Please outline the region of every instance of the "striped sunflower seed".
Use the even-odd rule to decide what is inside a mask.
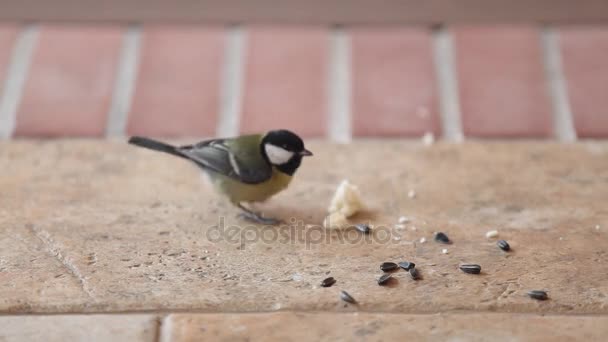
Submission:
[[[411,270],[410,269],[415,267],[415,263],[406,261],[405,261],[398,263],[398,266],[407,271]]]
[[[349,294],[345,291],[342,290],[340,293],[340,299],[344,301],[349,303],[354,304],[356,303],[356,300]]]
[[[381,264],[380,269],[385,272],[388,272],[393,271],[399,268],[399,267],[396,263],[392,262],[385,262]]]
[[[420,275],[416,268],[414,267],[409,269],[409,273],[412,279],[414,280],[418,280],[420,279]]]
[[[450,244],[451,242],[449,238],[446,234],[442,232],[437,232],[439,233],[436,233],[434,238],[437,242],[445,244]]]
[[[498,242],[497,240],[497,246],[504,251],[508,251],[510,250],[510,246],[507,241],[503,240],[499,240]]]
[[[542,290],[532,290],[527,293],[527,295],[530,297],[537,300],[547,300],[548,298],[548,296],[546,292]]]
[[[378,285],[382,285],[381,286],[388,284],[392,278],[392,275],[388,273],[384,273],[377,281]]]
[[[460,269],[464,272],[470,274],[479,274],[481,271],[481,266],[476,264],[462,264],[464,265],[460,265]]]
[[[332,277],[328,277],[321,282],[321,286],[324,287],[330,287],[336,283],[336,280]]]
[[[369,234],[371,232],[371,228],[366,224],[356,224],[355,227],[357,230],[365,234]]]

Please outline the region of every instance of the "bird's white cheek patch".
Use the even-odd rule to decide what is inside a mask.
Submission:
[[[265,144],[265,151],[271,163],[275,165],[281,165],[287,163],[293,156],[295,152],[288,151],[280,147],[270,144]]]

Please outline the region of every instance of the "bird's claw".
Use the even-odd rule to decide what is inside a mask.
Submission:
[[[267,218],[263,217],[259,214],[251,212],[243,212],[238,215],[238,217],[242,218],[248,221],[260,224],[269,225],[277,225],[283,222],[279,219],[271,218]]]

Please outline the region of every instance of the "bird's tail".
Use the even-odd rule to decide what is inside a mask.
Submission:
[[[177,147],[169,144],[164,143],[159,141],[144,137],[134,136],[129,139],[129,143],[137,146],[153,150],[158,151],[164,152],[169,154],[184,158],[186,158],[178,149]]]

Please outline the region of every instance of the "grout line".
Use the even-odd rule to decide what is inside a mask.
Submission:
[[[162,340],[163,330],[164,321],[166,317],[166,315],[160,315],[155,317],[154,322],[155,320],[155,329],[153,339],[154,342],[158,342]]]
[[[124,34],[115,81],[110,108],[107,119],[106,136],[110,137],[115,136],[125,136],[128,121],[128,116],[131,106],[136,84],[141,48],[141,36],[142,34],[140,25],[131,25]]]
[[[25,86],[31,61],[38,37],[39,27],[32,24],[24,27],[18,36],[14,45],[11,57],[3,87],[4,94],[0,98],[0,139],[7,139],[11,138],[16,127],[16,119],[18,110]]]
[[[0,318],[7,317],[39,317],[100,316],[120,316],[125,315],[140,316],[161,315],[160,318],[163,319],[162,335],[166,334],[164,326],[167,325],[170,333],[172,324],[171,315],[250,315],[283,313],[290,312],[308,314],[319,314],[326,313],[340,315],[350,315],[356,312],[336,311],[330,311],[318,309],[282,310],[270,309],[257,311],[237,310],[220,311],[197,309],[178,309],[156,309],[133,311],[101,311],[35,312],[0,312]],[[559,312],[536,312],[505,310],[504,311],[464,309],[460,310],[424,311],[393,311],[366,309],[360,308],[356,313],[365,314],[404,315],[420,315],[429,316],[441,314],[466,315],[484,314],[485,315],[509,315],[514,314],[518,315],[535,316],[541,315],[552,317],[608,317],[608,313],[584,312],[567,313]]]
[[[220,88],[220,103],[219,118],[216,133],[218,137],[228,137],[238,135],[240,130],[240,117],[242,112],[243,98],[243,87],[245,75],[246,51],[247,53],[246,44],[247,38],[245,30],[239,26],[235,26],[228,29],[227,33],[222,72]]]
[[[159,318],[158,328],[158,332],[156,340],[160,342],[170,342],[172,339],[172,334],[173,330],[172,323],[172,316],[173,315],[169,314],[163,316]]]
[[[548,85],[548,90],[551,100],[553,116],[554,132],[555,137],[560,141],[565,142],[573,142],[577,140],[576,131],[573,122],[573,117],[569,101],[568,94],[567,83],[563,71],[560,49],[559,48],[559,37],[553,28],[544,28],[541,32],[541,42],[543,53],[543,59],[545,71],[545,75]]]
[[[328,87],[328,135],[330,140],[341,143],[349,143],[352,139],[351,116],[351,71],[351,44],[349,34],[342,28],[335,28],[331,30],[329,39],[330,49],[329,64]]]
[[[458,142],[462,141],[464,138],[462,126],[457,73],[455,63],[454,45],[452,37],[448,30],[442,27],[433,32],[434,58],[436,75],[440,101],[439,102],[443,133],[444,138],[449,141]]]

